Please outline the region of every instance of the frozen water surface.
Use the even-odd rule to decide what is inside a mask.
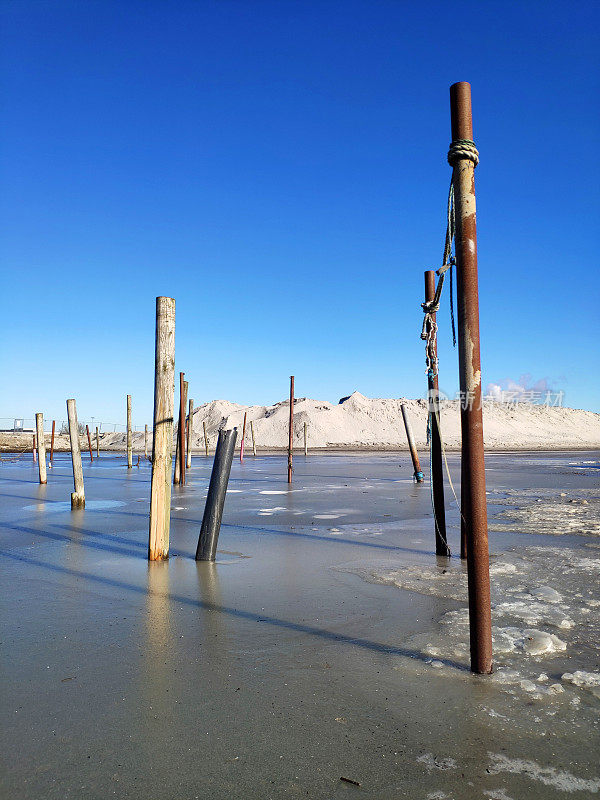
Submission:
[[[123,458],[107,454],[85,468],[87,508],[71,512],[68,500],[73,487],[68,456],[59,455],[45,487],[38,486],[36,466],[24,459],[0,463],[3,598],[1,683],[3,715],[0,796],[10,798],[152,798],[346,798],[352,794],[381,799],[492,800],[599,796],[600,642],[600,558],[597,453],[519,453],[487,456],[495,670],[490,678],[469,673],[465,570],[459,559],[434,556],[429,486],[410,483],[412,468],[406,454],[296,456],[293,488],[287,488],[285,457],[251,457],[234,462],[216,565],[196,564],[193,559],[212,462],[195,456],[186,486],[173,489],[170,562],[161,565],[146,562],[150,468],[147,463],[128,471]],[[447,514],[452,551],[458,551],[458,512],[448,491]],[[457,457],[448,455],[454,484],[460,485]]]

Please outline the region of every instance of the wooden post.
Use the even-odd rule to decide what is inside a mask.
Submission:
[[[290,400],[289,423],[288,452],[288,483],[292,484],[292,476],[293,468],[292,464],[293,450],[293,423],[294,401],[294,376],[290,376]]]
[[[49,466],[52,467],[53,465],[54,446],[55,432],[55,420],[53,420],[52,425],[51,443],[50,458],[50,462]]]
[[[145,427],[144,438],[144,454],[145,458],[148,458],[148,427],[146,423]]]
[[[78,425],[75,399],[67,399],[67,413],[70,439],[74,484],[74,491],[71,495],[71,509],[85,507],[85,497],[81,454],[79,438],[79,429]]]
[[[256,456],[256,451],[255,436],[253,422],[252,420],[250,423],[252,442],[253,452],[253,456]]]
[[[176,446],[173,484],[185,484],[185,455],[182,456],[182,449],[185,454],[185,409],[187,392],[186,391],[187,383],[183,379],[184,373],[180,372],[180,401],[178,423],[178,434],[176,438]],[[183,467],[183,479],[182,476],[182,465]]]
[[[99,456],[99,428],[97,427],[95,428],[96,448],[96,457],[98,460]]]
[[[205,454],[207,458],[209,455],[209,445],[206,427],[206,423],[203,421],[204,440],[205,442]]]
[[[36,413],[35,417],[36,419],[36,426],[38,450],[39,482],[41,484],[47,484],[46,460],[45,442],[43,424],[43,413]]]
[[[303,426],[304,432],[304,452],[306,458],[308,454],[307,439],[307,424],[305,421]]]
[[[131,395],[127,395],[127,466],[129,470],[133,467],[132,460],[132,399]]]
[[[155,373],[152,464],[148,559],[152,561],[168,559],[169,552],[170,512],[171,498],[171,473],[173,430],[174,395],[175,331],[175,300],[167,297],[156,297]]]
[[[93,462],[92,446],[91,441],[89,427],[86,423],[86,431],[88,443],[89,452],[90,456],[90,461]]]
[[[483,674],[492,673],[492,653],[489,560],[483,430],[479,322],[476,214],[474,171],[479,158],[473,142],[473,134],[470,83],[460,81],[450,87],[452,138],[448,159],[453,169],[453,184],[455,205],[459,365],[460,386],[462,399],[461,416],[463,483],[461,487],[461,499],[467,539],[467,563],[470,631],[471,671]]]
[[[244,445],[246,429],[247,413],[246,411],[244,415],[242,436],[240,448],[240,461],[243,461],[244,453]]]
[[[443,480],[443,468],[440,424],[438,363],[437,354],[437,328],[435,312],[431,312],[427,326],[427,353],[429,366],[428,373],[428,408],[431,442],[431,473],[436,551],[436,555],[449,556],[450,552],[447,541],[445,514],[445,504]],[[435,271],[428,270],[424,272],[425,284],[425,302],[429,303],[434,300],[436,288],[435,283]]]
[[[186,468],[190,469],[192,465],[193,428],[193,415],[194,403],[193,399],[189,399],[188,404],[188,412],[187,435],[187,453]]]
[[[37,451],[36,438],[36,434],[34,433],[32,437],[32,452],[33,462],[36,463],[37,461]]]

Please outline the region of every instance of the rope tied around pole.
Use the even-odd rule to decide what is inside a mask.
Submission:
[[[454,167],[460,160],[471,160],[475,168],[479,162],[479,153],[473,141],[468,139],[457,139],[452,141],[449,147],[447,158],[449,164]]]

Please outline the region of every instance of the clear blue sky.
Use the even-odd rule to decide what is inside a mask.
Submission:
[[[598,350],[599,248],[598,2],[434,3],[285,0],[5,2],[0,7],[2,34],[2,246],[1,416],[44,414],[64,418],[66,397],[77,397],[80,418],[124,422],[126,393],[133,394],[135,422],[152,419],[155,296],[170,295],[177,299],[176,369],[185,371],[196,404],[215,398],[264,404],[285,398],[290,374],[296,374],[297,395],[334,401],[356,389],[370,396],[422,396],[426,385],[421,339],[423,270],[440,266],[450,170],[445,159],[450,136],[448,87],[458,79],[472,82],[475,136],[481,155],[477,184],[483,383],[517,380],[526,373],[566,392],[566,404],[599,411]],[[451,349],[447,304],[440,316],[441,387],[451,395],[457,388],[457,353]]]

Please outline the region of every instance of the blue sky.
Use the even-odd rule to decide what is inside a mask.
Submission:
[[[3,386],[0,417],[29,416],[41,409],[48,417],[65,418],[65,398],[77,397],[80,418],[124,422],[126,393],[133,394],[135,422],[152,421],[155,297],[160,294],[177,298],[176,369],[185,371],[195,403],[217,398],[264,404],[284,399],[293,372],[298,395],[334,401],[356,389],[370,396],[422,396],[425,386],[423,345],[420,339],[423,270],[440,266],[450,170],[445,159],[450,136],[448,87],[458,79],[472,82],[475,140],[481,155],[477,183],[483,382],[501,383],[527,374],[565,392],[565,404],[599,411],[598,351],[599,165],[597,3],[447,3],[291,1],[4,2],[0,8],[3,87],[1,175],[3,325],[0,352]],[[446,297],[440,317],[440,386],[451,395],[458,389],[457,354],[452,350]]]

